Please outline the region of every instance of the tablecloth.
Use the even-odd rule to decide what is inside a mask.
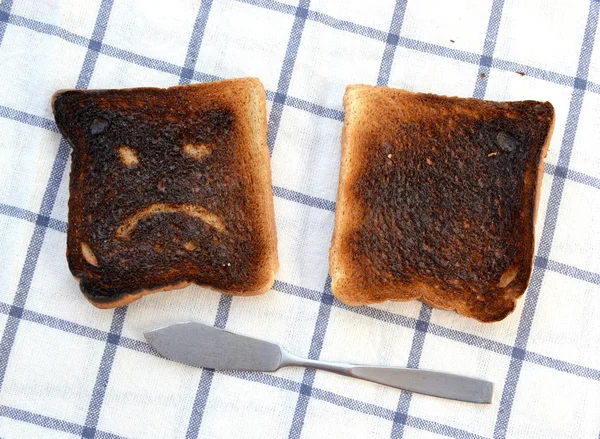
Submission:
[[[599,1],[487,0],[423,1],[365,0],[1,0],[0,11],[0,437],[5,438],[355,438],[385,437],[530,438],[600,438],[600,117],[600,43],[598,39]],[[536,258],[531,283],[515,312],[500,323],[484,324],[414,302],[351,308],[332,297],[327,263],[336,200],[345,86],[354,83],[387,85],[417,91],[499,100],[546,99],[555,105],[557,120],[545,167],[536,234]],[[165,86],[247,76],[259,77],[266,87],[280,267],[273,290],[260,297],[234,298],[197,287],[149,296],[125,308],[100,311],[86,302],[69,272],[65,257],[70,148],[57,132],[50,109],[50,97],[56,89]],[[310,369],[288,368],[272,374],[203,370],[178,364],[158,357],[145,342],[142,331],[188,319],[278,343],[298,355],[339,361],[427,368],[487,378],[497,385],[492,405],[462,403],[418,395]]]

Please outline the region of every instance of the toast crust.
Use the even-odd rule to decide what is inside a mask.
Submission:
[[[543,159],[547,154],[554,123],[554,111],[551,104],[531,101],[502,103],[417,93],[383,87],[355,85],[348,87],[344,99],[346,113],[342,139],[342,156],[334,232],[330,254],[330,269],[333,293],[347,305],[364,305],[388,300],[403,301],[418,299],[437,308],[452,310],[483,322],[500,321],[514,310],[517,300],[525,291],[532,271],[534,252],[534,229],[543,171]]]
[[[148,88],[113,90],[60,90],[52,96],[52,106],[58,128],[72,147],[72,160],[67,237],[67,258],[71,272],[80,282],[80,288],[90,302],[100,308],[112,308],[126,305],[148,294],[182,288],[193,283],[227,294],[246,296],[261,294],[270,290],[278,267],[277,248],[269,155],[266,140],[267,123],[265,90],[257,78],[245,78],[211,83],[177,86],[166,89]]]

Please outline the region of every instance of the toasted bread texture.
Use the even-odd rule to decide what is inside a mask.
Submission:
[[[179,288],[195,283],[232,295],[253,295],[265,292],[272,286],[278,264],[270,165],[266,136],[267,129],[265,91],[259,79],[248,78],[160,89],[150,88],[115,90],[66,90],[55,93],[52,104],[57,126],[72,147],[72,158],[67,239],[67,257],[70,270],[79,281],[81,290],[90,302],[101,309],[123,306],[149,293]]]
[[[384,87],[354,85],[348,87],[344,99],[345,113],[340,180],[333,239],[330,254],[330,269],[333,293],[343,302],[350,305],[364,305],[388,300],[403,301],[418,299],[437,308],[452,310],[483,322],[499,321],[513,311],[517,300],[526,290],[532,269],[534,252],[534,228],[543,172],[543,165],[554,124],[554,109],[549,102],[495,102],[418,93]]]

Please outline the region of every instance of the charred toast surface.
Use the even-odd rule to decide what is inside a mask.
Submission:
[[[501,320],[514,309],[516,300],[526,289],[531,272],[534,250],[534,225],[545,157],[554,122],[554,112],[552,104],[532,101],[514,102],[495,102],[415,93],[388,88],[356,85],[348,87],[344,101],[346,112],[343,138],[341,171],[333,242],[330,254],[330,267],[333,293],[342,301],[351,305],[361,305],[389,300],[419,299],[436,307],[455,310],[464,315],[486,322]]]
[[[97,307],[110,307],[124,305],[150,292],[176,288],[192,283],[208,286],[226,293],[241,295],[260,294],[271,287],[278,264],[269,157],[266,141],[265,91],[259,80],[249,78],[161,89],[147,88],[119,90],[59,91],[53,99],[53,109],[58,127],[72,147],[67,254],[69,266],[74,276],[79,279],[82,292]]]

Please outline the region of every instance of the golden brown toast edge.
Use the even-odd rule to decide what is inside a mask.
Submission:
[[[342,135],[342,152],[335,222],[330,253],[330,272],[332,279],[332,291],[339,300],[350,306],[359,306],[388,301],[406,301],[417,299],[431,306],[441,309],[454,310],[460,314],[484,322],[501,321],[515,309],[517,299],[524,294],[533,268],[535,237],[535,224],[541,191],[544,164],[555,123],[555,114],[552,110],[552,121],[545,140],[536,169],[537,177],[533,188],[534,204],[532,212],[532,227],[527,229],[528,241],[525,245],[529,254],[528,265],[521,267],[518,282],[514,282],[507,288],[505,298],[509,301],[495,316],[482,316],[472,313],[466,305],[459,300],[451,300],[451,292],[432,288],[425,283],[416,282],[406,288],[394,284],[389,288],[380,288],[375,295],[356,289],[345,275],[343,263],[340,259],[349,255],[341,255],[339,239],[342,230],[349,225],[346,219],[350,214],[351,204],[348,200],[347,190],[349,185],[345,184],[348,180],[353,169],[358,169],[350,166],[351,157],[349,145],[357,125],[352,123],[355,113],[361,113],[360,103],[352,105],[352,99],[360,100],[360,92],[384,94],[390,88],[356,84],[348,86],[343,100],[346,114]],[[422,94],[398,89],[391,89],[398,94],[417,95]]]
[[[253,135],[253,144],[257,146],[256,157],[262,164],[263,171],[257,176],[261,181],[257,185],[265,185],[269,188],[263,195],[262,200],[263,204],[262,217],[270,231],[269,254],[270,255],[268,267],[262,283],[254,288],[244,291],[234,291],[220,290],[208,285],[199,285],[201,286],[225,294],[244,296],[251,296],[265,293],[270,290],[274,282],[276,273],[279,267],[277,248],[277,239],[273,197],[271,189],[272,185],[272,179],[269,154],[266,137],[267,132],[266,97],[264,87],[259,78],[247,78],[231,79],[209,83],[204,83],[189,85],[179,85],[159,90],[168,90],[176,88],[197,87],[210,87],[216,84],[230,84],[236,87],[241,87],[249,94],[246,98],[251,99],[258,98],[251,115],[257,119],[248,129]],[[153,289],[143,290],[133,294],[127,294],[112,301],[96,301],[84,294],[83,295],[91,304],[101,309],[109,309],[128,305],[146,295],[180,289],[188,286],[193,282],[178,282],[174,284],[167,284],[163,287]],[[75,89],[62,89],[56,91],[51,98],[51,107],[54,115],[56,99],[63,93],[71,91]],[[104,89],[96,89],[94,90],[82,90],[82,92],[93,91],[91,92],[104,91]],[[119,90],[139,90],[133,87]],[[67,136],[61,132],[67,141],[73,146]],[[67,255],[72,250],[68,246]],[[250,98],[250,92],[256,94]],[[249,105],[246,101],[243,105]],[[79,278],[75,278],[79,283]]]

